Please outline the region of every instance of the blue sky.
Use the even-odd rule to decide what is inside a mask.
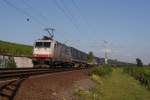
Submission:
[[[150,46],[149,42],[150,34],[150,0],[0,0],[0,40],[13,41],[11,42],[23,43],[32,45],[35,39],[39,38],[44,35],[48,34],[42,30],[47,27],[53,27],[56,29],[55,34],[55,39],[63,43],[66,41],[69,41],[65,44],[73,46],[86,52],[93,51],[96,56],[103,57],[104,55],[103,49],[104,47],[104,40],[108,41],[107,47],[110,49],[109,56],[110,58],[125,61],[131,62],[135,62],[135,58],[140,57],[145,64],[150,63]],[[29,17],[29,21],[25,20]]]

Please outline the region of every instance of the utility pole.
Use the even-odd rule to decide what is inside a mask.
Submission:
[[[54,33],[55,29],[53,28],[45,28],[44,30],[48,32],[50,36],[51,40],[54,36]]]
[[[106,47],[105,50],[105,64],[108,64],[108,51]]]
[[[105,64],[108,64],[108,47],[107,49],[106,44],[108,44],[108,42],[104,40],[103,43],[104,41],[104,47],[105,59]]]

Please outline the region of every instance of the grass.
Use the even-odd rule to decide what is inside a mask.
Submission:
[[[135,80],[134,78],[127,74],[123,73],[123,69],[121,68],[114,68],[112,74],[107,77],[97,76],[99,75],[94,75],[90,76],[97,84],[97,86],[92,89],[88,91],[79,90],[77,94],[79,95],[77,96],[82,98],[77,100],[150,100],[150,93],[145,87],[141,85],[139,81]]]
[[[136,79],[140,81],[140,83],[150,90],[150,67],[125,67],[124,70],[125,73],[127,73],[132,76]]]
[[[75,93],[75,94],[77,98],[77,100],[100,100],[101,98],[100,93],[101,95],[101,88],[100,90],[101,86],[99,85],[97,85],[97,86],[87,91],[80,89],[78,89]],[[106,76],[110,76],[112,72],[112,68],[108,66],[105,65],[100,67],[95,68],[95,70],[93,70],[90,74],[90,76],[91,80],[95,81],[97,84],[101,84],[102,81],[101,81],[101,77],[105,77]],[[100,77],[98,76],[102,76]]]
[[[13,55],[22,56],[31,56],[32,54],[32,46],[21,44],[14,43],[2,41],[0,39],[0,53],[3,54]]]
[[[101,97],[103,98],[100,100],[150,100],[150,93],[149,91],[144,88],[146,87],[141,86],[139,82],[133,78],[126,74],[124,74],[122,73],[122,69],[120,68],[116,68],[118,69],[114,69],[114,70],[111,77],[108,78],[103,80],[103,84],[101,84],[102,90],[101,88],[102,93]]]
[[[95,87],[95,88],[90,89],[92,90],[87,91],[80,89],[79,90],[75,92],[76,99],[74,100],[101,100],[101,98],[99,94],[101,94],[101,90],[100,92],[99,87]]]

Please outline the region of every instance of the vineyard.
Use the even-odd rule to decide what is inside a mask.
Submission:
[[[146,85],[144,86],[150,90],[150,68],[148,67],[126,67],[128,68],[124,68],[124,72],[127,73],[132,76],[137,80],[139,80],[142,85]]]
[[[32,46],[21,44],[14,43],[2,41],[0,39],[0,54],[6,55],[21,56],[31,56],[32,52]]]

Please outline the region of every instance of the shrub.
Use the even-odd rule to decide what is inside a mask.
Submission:
[[[13,57],[8,57],[10,58],[6,58],[0,59],[0,68],[16,68],[17,67],[15,61]]]
[[[124,72],[127,73],[132,76],[136,79],[140,81],[141,84],[145,85],[145,87],[147,87],[150,91],[150,68],[148,67],[126,67],[125,69],[124,67]]]
[[[112,68],[109,66],[100,66],[96,68],[90,73],[93,74],[100,76],[110,75],[112,71]]]
[[[13,61],[9,62],[8,62],[6,66],[8,68],[16,68],[17,67],[15,62]]]
[[[141,59],[137,58],[136,59],[137,65],[138,67],[142,67],[143,65],[143,63]]]

